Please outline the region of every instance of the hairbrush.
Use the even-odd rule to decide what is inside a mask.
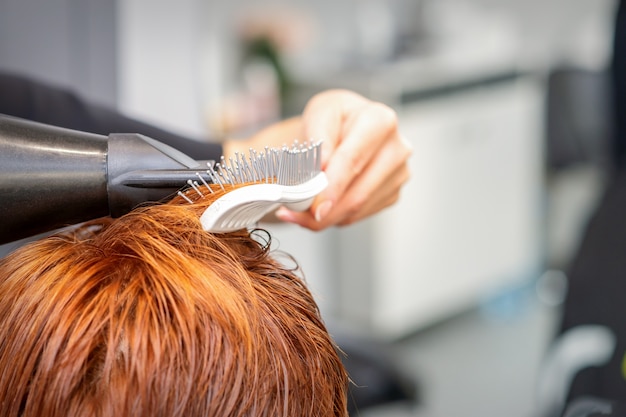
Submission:
[[[284,146],[280,148],[266,148],[261,153],[251,148],[247,157],[238,153],[227,161],[224,157],[206,171],[207,181],[201,173],[196,173],[197,180],[188,180],[188,184],[199,196],[204,196],[203,192],[214,192],[209,182],[227,192],[212,203],[205,211],[200,218],[203,230],[220,233],[233,231],[253,226],[269,213],[283,206],[295,211],[304,211],[310,207],[316,195],[323,191],[328,184],[327,178],[321,169],[321,142],[310,144],[300,144],[296,142],[291,146]],[[179,195],[192,202],[185,194],[179,191]]]

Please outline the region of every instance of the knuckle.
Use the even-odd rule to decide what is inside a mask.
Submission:
[[[399,138],[400,143],[404,151],[404,158],[407,159],[411,157],[413,153],[414,150],[412,145],[404,136],[400,135]]]
[[[307,103],[306,108],[312,108],[326,106],[336,102],[338,98],[347,97],[353,98],[357,94],[350,90],[342,88],[333,88],[335,89],[330,89],[317,93],[310,98]]]
[[[401,174],[400,179],[401,177],[401,184],[404,184],[410,180],[412,175],[411,171],[405,165],[404,169],[401,170]]]
[[[353,178],[361,173],[364,167],[364,162],[362,157],[357,153],[353,152],[343,151],[343,155],[341,157],[342,162],[343,160],[342,169],[349,173],[349,175]]]
[[[400,194],[401,193],[397,192],[393,194],[387,202],[385,207],[388,207],[396,204],[400,199]]]
[[[338,224],[338,225],[343,227],[352,225],[352,224],[356,223],[358,219],[354,218],[347,218]]]
[[[360,194],[357,196],[352,197],[346,202],[344,214],[344,219],[349,219],[355,217],[359,214],[361,210],[364,206],[367,200],[364,194]]]
[[[383,103],[377,102],[372,104],[372,111],[376,112],[377,118],[381,123],[384,126],[389,130],[393,130],[397,129],[398,125],[398,116],[395,110]]]
[[[314,95],[310,98],[305,106],[304,111],[305,114],[312,111],[317,108],[325,106],[325,102],[327,101],[327,92],[321,92],[323,93],[318,93]]]

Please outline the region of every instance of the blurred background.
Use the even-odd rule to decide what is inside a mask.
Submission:
[[[546,350],[557,328],[567,284],[567,269],[580,241],[581,233],[601,194],[606,178],[611,121],[607,77],[616,2],[609,0],[270,0],[123,0],[0,0],[0,68],[73,89],[89,99],[167,129],[199,138],[243,137],[273,121],[300,113],[308,97],[327,88],[348,88],[390,105],[398,112],[401,130],[414,147],[411,178],[398,205],[359,225],[316,233],[289,226],[268,226],[274,233],[277,248],[295,255],[332,331],[374,341],[416,386],[415,402],[387,404],[361,410],[359,416],[534,416]]]

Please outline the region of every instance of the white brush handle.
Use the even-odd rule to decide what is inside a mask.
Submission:
[[[229,232],[252,226],[258,222],[265,215],[283,205],[294,211],[303,211],[309,208],[315,197],[327,187],[328,183],[326,175],[322,172],[303,184],[289,186],[274,184],[256,184],[239,188],[225,194],[208,207],[200,218],[203,229],[212,232]]]

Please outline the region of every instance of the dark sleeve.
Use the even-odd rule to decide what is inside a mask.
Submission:
[[[626,111],[626,1],[619,1],[614,24],[613,45],[611,67],[613,102],[614,133],[613,152],[614,160],[617,169],[623,169],[626,165],[626,118],[623,113]]]
[[[87,132],[105,135],[112,133],[139,133],[167,144],[198,160],[219,159],[222,153],[221,145],[203,140],[197,140],[179,135],[133,119],[125,116],[114,110],[85,101],[74,92],[44,84],[28,78],[12,74],[0,73],[0,113],[61,127]]]

